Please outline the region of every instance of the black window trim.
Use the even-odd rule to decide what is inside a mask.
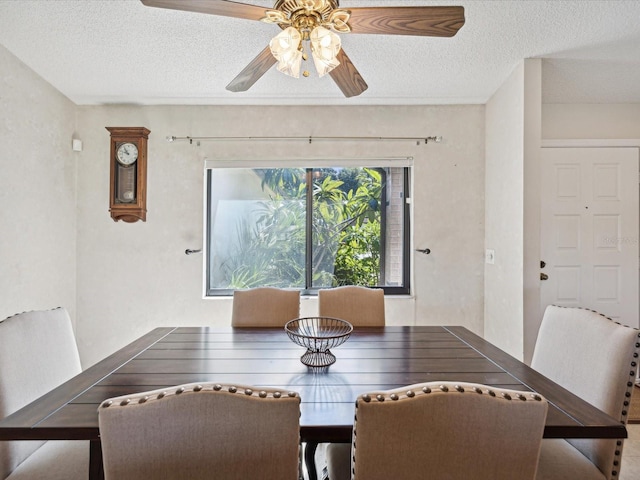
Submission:
[[[386,295],[392,296],[409,295],[411,291],[410,250],[411,239],[410,210],[410,177],[411,167],[403,165],[403,189],[404,194],[403,203],[403,286],[379,286],[371,288],[382,288]],[[210,264],[210,237],[211,231],[210,227],[211,213],[211,179],[213,168],[206,168],[206,217],[204,226],[206,243],[203,249],[204,253],[205,298],[215,298],[232,296],[235,289],[210,288],[210,276],[207,272]],[[317,296],[317,291],[323,288],[312,287],[300,289],[301,296]],[[311,270],[306,262],[306,284],[310,285]],[[307,238],[307,249],[309,249],[312,241],[310,234]],[[307,222],[311,221],[311,215],[307,215]],[[308,170],[316,167],[304,167]],[[306,225],[307,232],[311,226]],[[387,197],[385,192],[382,197]],[[307,259],[311,256],[306,254]]]

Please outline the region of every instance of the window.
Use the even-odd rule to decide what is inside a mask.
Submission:
[[[304,294],[313,294],[320,288],[351,284],[384,288],[387,294],[409,293],[409,206],[408,202],[409,166],[385,166],[382,162],[370,162],[374,166],[266,166],[238,167],[219,163],[207,168],[206,185],[207,194],[206,217],[206,296],[229,295],[236,289],[269,286],[300,289]]]

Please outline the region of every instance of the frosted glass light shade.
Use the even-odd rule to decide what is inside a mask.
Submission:
[[[310,39],[313,61],[319,76],[321,77],[328,73],[338,66],[340,63],[336,58],[341,48],[341,41],[339,36],[324,27],[317,27],[311,32]]]
[[[271,52],[278,61],[277,69],[283,73],[298,78],[300,73],[302,58],[302,53],[299,49],[302,36],[295,27],[288,27],[272,39],[269,44]]]

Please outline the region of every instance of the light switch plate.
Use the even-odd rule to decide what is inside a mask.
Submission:
[[[488,264],[494,264],[495,260],[495,251],[492,249],[486,249],[485,254],[485,262]]]

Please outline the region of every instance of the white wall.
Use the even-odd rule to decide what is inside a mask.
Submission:
[[[495,251],[494,264],[485,264],[485,282],[484,337],[517,358],[526,361],[530,359],[539,326],[539,190],[540,186],[539,159],[541,128],[541,60],[525,60],[517,66],[509,77],[494,94],[486,105],[486,160],[485,247]]]
[[[200,248],[202,241],[203,159],[287,158],[304,157],[414,157],[413,213],[414,248],[430,248],[433,253],[414,257],[414,298],[387,298],[388,324],[460,324],[480,334],[483,330],[484,162],[484,106],[353,107],[213,107],[172,106],[160,107],[107,106],[78,108],[78,133],[85,147],[78,160],[78,283],[78,335],[84,364],[88,366],[157,325],[226,325],[230,324],[231,299],[202,299],[202,256],[184,254],[185,248]],[[108,213],[109,158],[109,135],[105,126],[143,126],[149,128],[148,203],[147,223],[114,223]],[[443,142],[417,145],[413,142],[202,142],[200,147],[183,142],[166,143],[165,136],[418,136],[443,135]],[[315,299],[302,300],[302,315],[316,314]]]
[[[10,315],[28,310],[66,307],[74,319],[76,300],[76,157],[71,147],[75,123],[75,105],[8,52],[4,47],[0,45],[0,223],[2,230],[0,237],[0,320]]]
[[[414,157],[412,248],[431,248],[431,255],[416,254],[412,259],[414,271],[411,297],[387,297],[388,324],[459,324],[483,334],[484,161],[484,106],[304,107],[149,107],[127,106],[77,107],[0,47],[2,171],[0,185],[2,224],[6,228],[0,244],[1,283],[3,316],[26,310],[65,306],[74,318],[83,366],[89,366],[154,327],[166,325],[229,325],[231,299],[202,299],[202,256],[184,254],[184,249],[202,246],[203,162],[205,158],[344,157]],[[105,126],[144,126],[149,128],[148,221],[131,224],[113,222],[108,212],[109,184],[109,134]],[[167,143],[166,135],[188,136],[400,136],[443,136],[443,142],[417,145],[413,142],[248,142],[203,142],[199,148],[182,142]],[[314,298],[302,301],[302,316],[317,312]],[[83,152],[71,151],[71,138],[83,140]]]
[[[523,350],[523,217],[524,201],[523,197],[524,161],[524,91],[525,66],[521,63],[486,104],[486,162],[485,185],[486,194],[485,211],[485,247],[495,251],[494,264],[485,264],[484,338],[518,358],[522,358]]]
[[[640,104],[542,104],[542,139],[640,139]]]
[[[541,134],[542,61],[538,59],[526,59],[524,63],[524,150],[523,230],[523,359],[527,364],[531,361],[542,317],[540,306],[540,265],[541,257],[540,236],[541,176],[540,156],[541,152]]]

